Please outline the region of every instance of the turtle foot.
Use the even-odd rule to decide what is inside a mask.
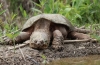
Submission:
[[[63,40],[64,40],[62,36],[59,36],[55,37],[52,44],[52,48],[58,50],[64,49],[63,48]]]
[[[52,48],[55,50],[62,50],[63,49],[63,45],[52,45]]]

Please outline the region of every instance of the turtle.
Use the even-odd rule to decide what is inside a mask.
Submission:
[[[68,19],[63,16],[64,15],[58,14],[47,14],[43,13],[45,14],[40,14],[32,17],[26,21],[22,28],[22,30],[19,35],[15,38],[14,37],[15,43],[21,43],[25,41],[29,40],[29,45],[31,48],[38,49],[45,49],[49,47],[50,46],[55,49],[57,49],[61,48],[63,44],[65,39],[85,39],[89,38],[89,36],[85,34],[81,33],[75,31],[75,28]]]

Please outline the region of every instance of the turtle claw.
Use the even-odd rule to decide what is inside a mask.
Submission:
[[[52,45],[52,48],[58,50],[62,50],[63,48],[63,38],[61,37],[56,37],[58,38],[54,38]]]
[[[6,36],[4,37],[3,37],[2,41],[3,39],[2,44],[12,45],[13,44],[13,40],[12,40]]]

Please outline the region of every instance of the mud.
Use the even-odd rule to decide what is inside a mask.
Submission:
[[[91,55],[100,55],[100,47],[99,43],[94,43],[88,42],[86,43],[74,43],[64,44],[63,46],[64,48],[57,50],[55,50],[50,47],[48,49],[40,50],[33,49],[28,46],[14,50],[9,50],[9,46],[6,45],[0,46],[0,65],[45,65],[43,64],[48,63],[55,60],[56,59],[64,58],[69,57],[77,57]]]

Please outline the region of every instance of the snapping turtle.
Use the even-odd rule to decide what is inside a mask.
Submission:
[[[38,49],[44,49],[48,47],[50,45],[54,48],[58,48],[62,47],[63,41],[64,39],[71,38],[75,39],[77,38],[81,39],[90,38],[87,36],[84,37],[85,34],[79,33],[74,31],[75,29],[75,27],[63,16],[59,14],[41,14],[36,16],[35,16],[31,18],[28,20],[27,21],[24,25],[22,29],[22,31],[15,39],[15,43],[21,43],[27,40],[30,40],[30,47]]]

